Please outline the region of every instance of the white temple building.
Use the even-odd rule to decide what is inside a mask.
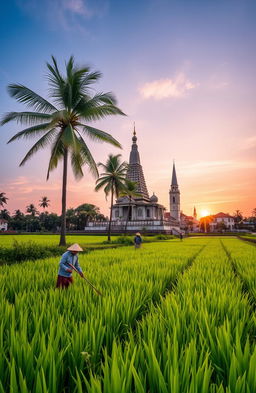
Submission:
[[[176,234],[180,232],[180,193],[177,180],[175,165],[173,163],[172,179],[169,192],[170,212],[166,214],[164,206],[158,203],[158,197],[153,193],[150,198],[149,195],[141,163],[138,149],[136,132],[134,127],[132,141],[132,145],[129,159],[129,163],[126,178],[137,183],[137,191],[141,196],[132,198],[131,202],[128,197],[119,197],[113,207],[112,224],[112,232],[120,233],[123,232],[128,218],[127,228],[127,232],[132,233],[139,231],[151,233],[174,233]],[[109,224],[108,221],[102,222],[95,222],[89,222],[85,230],[92,232],[104,233],[107,229]]]

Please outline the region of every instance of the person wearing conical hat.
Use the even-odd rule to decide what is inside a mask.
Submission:
[[[73,265],[78,271],[82,278],[83,277],[83,273],[78,261],[78,253],[84,250],[76,243],[68,247],[66,252],[62,255],[59,265],[58,276],[56,286],[58,288],[68,288],[70,284],[74,283],[73,282],[73,279],[72,274],[73,270],[71,266],[69,265]]]
[[[137,232],[134,238],[134,243],[135,249],[140,248],[141,246],[142,241],[141,234],[138,232]]]

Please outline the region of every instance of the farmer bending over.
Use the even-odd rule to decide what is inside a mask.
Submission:
[[[83,249],[76,243],[72,245],[67,249],[67,250],[62,256],[59,264],[59,268],[57,282],[56,287],[59,288],[68,288],[69,285],[73,283],[72,271],[73,271],[72,267],[69,265],[73,265],[78,271],[82,278],[83,277],[83,273],[81,268],[78,262],[78,252],[83,251]]]

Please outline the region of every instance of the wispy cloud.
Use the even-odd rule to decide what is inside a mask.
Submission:
[[[146,83],[138,89],[140,93],[144,99],[153,98],[157,100],[168,98],[181,98],[185,96],[188,91],[195,88],[196,84],[192,82],[188,79],[184,73],[180,72],[172,80],[171,78],[165,79],[161,79]]]
[[[17,3],[22,10],[35,18],[43,19],[51,25],[51,27],[61,27],[67,30],[70,30],[74,28],[82,29],[83,25],[82,21],[90,19],[94,17],[100,17],[104,15],[108,8],[108,0],[45,0],[41,2],[37,0],[17,0]]]
[[[256,135],[249,137],[242,140],[241,147],[242,150],[246,150],[254,148],[256,148]]]
[[[225,160],[219,161],[207,161],[197,162],[192,164],[188,162],[189,163],[184,163],[180,165],[179,171],[183,176],[200,175],[212,174],[222,172],[232,171],[237,170],[252,169],[256,168],[256,161],[247,161]]]

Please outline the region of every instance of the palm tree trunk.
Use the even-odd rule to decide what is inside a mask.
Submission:
[[[129,219],[130,212],[131,208],[131,197],[129,197],[129,201],[128,210],[126,222],[125,227],[124,233],[126,236],[127,231],[127,227]]]
[[[111,230],[112,216],[113,200],[114,194],[113,190],[113,186],[112,184],[111,193],[111,201],[110,216],[108,231],[108,241],[112,240],[111,239]]]
[[[62,206],[61,225],[61,230],[59,246],[66,246],[66,201],[67,181],[67,170],[68,156],[68,152],[67,148],[65,148],[63,158],[63,175],[62,194]]]

